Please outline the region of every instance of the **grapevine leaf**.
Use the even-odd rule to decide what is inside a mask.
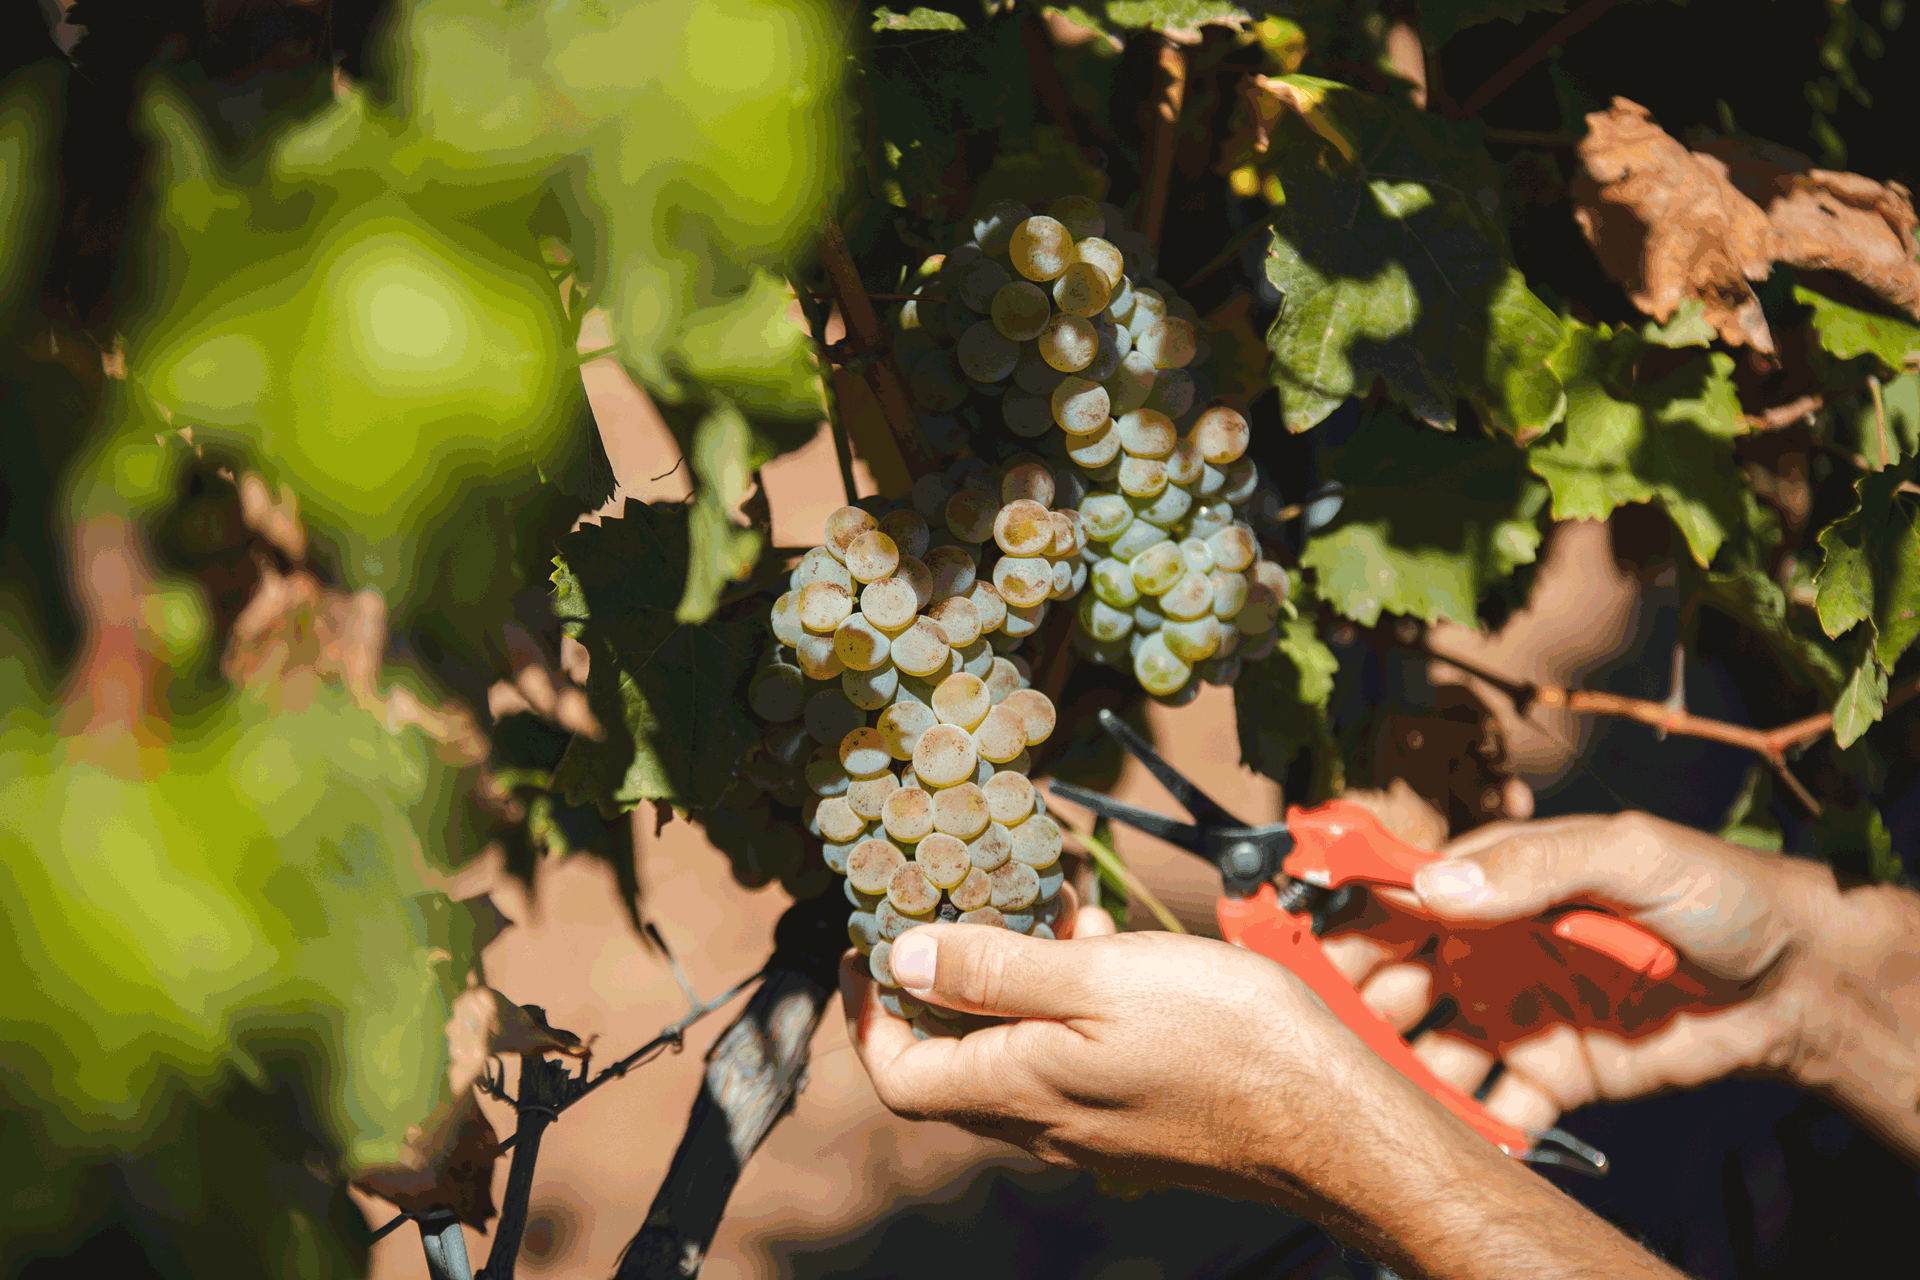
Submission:
[[[1724,572],[1715,571],[1702,576],[1707,599],[1767,639],[1774,651],[1796,674],[1821,692],[1823,697],[1833,697],[1845,680],[1846,671],[1824,644],[1796,628],[1789,613],[1787,595],[1762,567],[1741,564]]]
[[[1814,308],[1810,322],[1825,350],[1843,360],[1870,354],[1889,372],[1901,371],[1909,357],[1920,355],[1920,325],[1851,306],[1797,284],[1793,291],[1795,300]]]
[[[553,787],[575,805],[594,802],[608,815],[648,800],[664,800],[684,808],[710,808],[729,780],[738,760],[759,735],[743,704],[744,684],[765,636],[764,611],[749,600],[696,624],[679,621],[674,608],[690,575],[691,519],[683,509],[654,507],[629,499],[620,518],[582,527],[566,538],[554,577],[556,610],[589,651],[588,701],[607,735],[599,743],[576,735],[555,774]]]
[[[1910,462],[1906,467],[1867,473],[1855,484],[1858,499],[1853,510],[1820,532],[1819,542],[1826,556],[1816,580],[1816,609],[1828,636],[1839,636],[1864,620],[1872,623],[1876,635],[1875,652],[1881,665],[1890,669],[1920,632],[1920,531],[1911,508],[1902,501],[1901,485],[1910,483],[1916,466]]]
[[[1878,396],[1864,395],[1854,416],[1855,450],[1862,456],[1891,463],[1920,454],[1920,371],[1910,371],[1888,380],[1880,387]]]
[[[1865,872],[1878,880],[1889,881],[1899,878],[1904,869],[1902,860],[1893,847],[1892,837],[1877,807],[1864,798],[1850,804],[1830,803],[1823,806],[1814,830],[1817,851],[1828,859]]]
[[[1560,342],[1563,324],[1528,288],[1510,259],[1497,222],[1497,184],[1474,126],[1449,122],[1325,80],[1254,77],[1249,106],[1258,121],[1251,149],[1269,156],[1284,191],[1266,273],[1284,297],[1268,341],[1275,357],[1271,370],[1289,430],[1307,430],[1348,396],[1364,394],[1377,376],[1410,411],[1435,426],[1453,428],[1456,399],[1467,399],[1501,430],[1525,442],[1555,423],[1566,407],[1561,381],[1546,359]]]
[[[1717,834],[1723,839],[1755,849],[1778,851],[1783,847],[1783,834],[1778,822],[1771,813],[1773,774],[1766,766],[1757,763],[1749,767],[1740,793],[1730,807]]]
[[[916,7],[904,14],[896,13],[883,6],[874,10],[870,31],[928,31],[932,30],[967,31],[966,23],[956,14],[942,10]]]
[[[1300,616],[1281,621],[1275,652],[1262,662],[1248,664],[1233,687],[1242,763],[1278,781],[1284,780],[1290,765],[1304,747],[1314,747],[1326,769],[1337,769],[1326,712],[1339,662],[1314,631],[1310,601],[1305,601]]]
[[[1690,298],[1680,303],[1666,324],[1651,320],[1641,328],[1641,335],[1646,342],[1673,348],[1692,346],[1710,346],[1717,335],[1711,323],[1707,320],[1705,306],[1697,299]]]
[[[1884,712],[1888,683],[1888,673],[1870,653],[1862,661],[1835,704],[1833,730],[1837,744],[1843,749],[1852,745]]]
[[[1741,483],[1731,454],[1732,441],[1747,430],[1730,376],[1732,357],[1716,352],[1691,360],[1654,382],[1634,384],[1630,371],[1644,345],[1633,332],[1569,325],[1568,340],[1552,359],[1567,381],[1567,419],[1530,449],[1531,466],[1552,488],[1554,519],[1605,519],[1616,507],[1657,500],[1683,534],[1697,563],[1707,565],[1741,517]]]
[[[1173,32],[1193,31],[1205,24],[1224,25],[1238,30],[1250,20],[1247,8],[1220,0],[1095,0],[1111,26],[1126,29],[1149,29]]]
[[[1499,441],[1460,439],[1426,430],[1396,412],[1371,415],[1332,465],[1332,474],[1342,485],[1340,510],[1324,531],[1311,538],[1301,555],[1301,565],[1317,572],[1317,593],[1339,612],[1370,627],[1384,612],[1432,621],[1444,618],[1477,627],[1477,604],[1482,592],[1534,559],[1541,538],[1538,517],[1547,500],[1546,488],[1527,474],[1525,453]]]

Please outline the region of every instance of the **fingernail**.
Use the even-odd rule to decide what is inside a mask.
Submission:
[[[934,930],[917,929],[900,938],[894,945],[889,962],[894,977],[904,989],[917,993],[931,991],[936,973],[937,941]]]
[[[1416,874],[1414,887],[1422,899],[1429,902],[1437,900],[1447,905],[1468,906],[1487,898],[1489,890],[1483,870],[1477,863],[1461,861],[1444,861],[1430,864]]]

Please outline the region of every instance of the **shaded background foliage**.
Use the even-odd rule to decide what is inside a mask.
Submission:
[[[1817,818],[1743,752],[1626,723],[1597,722],[1576,768],[1540,791],[1540,813],[1637,807],[1887,877],[1920,839],[1916,711],[1880,707],[1914,673],[1915,458],[1920,452],[1920,320],[1827,274],[1776,264],[1751,286],[1777,358],[1733,346],[1694,310],[1650,319],[1578,230],[1586,117],[1628,97],[1694,151],[1728,145],[1915,186],[1913,25],[1901,4],[1510,0],[1229,5],[1210,0],[928,6],[340,0],[327,4],[78,1],[66,14],[67,57],[32,3],[0,16],[0,192],[5,564],[0,593],[8,969],[31,979],[5,1017],[7,1269],[109,1264],[186,1275],[245,1259],[303,1276],[358,1272],[368,1236],[343,1182],[409,1160],[419,1125],[457,1105],[443,1028],[494,925],[482,903],[452,904],[435,875],[499,839],[517,870],[566,849],[609,858],[639,922],[626,812],[648,801],[702,817],[747,738],[737,688],[758,635],[756,584],[778,564],[750,500],[757,469],[812,436],[821,376],[788,305],[822,206],[837,207],[869,290],[888,294],[983,201],[1064,175],[1124,205],[1140,194],[1154,135],[1158,29],[1187,42],[1161,268],[1251,361],[1255,453],[1296,512],[1267,532],[1306,575],[1305,614],[1236,690],[1245,758],[1302,797],[1390,773],[1395,725],[1449,719],[1477,743],[1482,717],[1426,683],[1407,623],[1497,623],[1524,601],[1551,520],[1611,517],[1616,551],[1648,584],[1633,648],[1588,685],[1663,699],[1677,643],[1694,712],[1764,726],[1837,706],[1838,728],[1790,766],[1822,806]],[[1688,1176],[1578,1191],[1700,1275],[1783,1274],[1884,1256],[1914,1180],[1826,1108],[1746,1082],[1573,1122],[1624,1163]],[[620,360],[659,405],[697,481],[690,505],[571,530],[614,486],[573,362],[584,315],[598,306]],[[488,739],[460,715],[517,663],[508,622],[552,636],[547,593],[589,651],[599,738],[512,716]],[[1388,57],[1387,32],[1408,21],[1425,41],[1425,105]],[[1083,734],[1064,735],[1055,770],[1096,780],[1117,766]],[[1068,677],[1067,706],[1111,705],[1126,692],[1103,672]],[[298,539],[246,495],[247,476],[300,508]],[[1470,826],[1491,756],[1444,808]],[[1746,428],[1812,395],[1816,408],[1761,432]],[[1263,118],[1248,75],[1288,86]],[[1053,13],[1099,34],[1059,44]]]

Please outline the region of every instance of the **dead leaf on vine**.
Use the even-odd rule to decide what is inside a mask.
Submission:
[[[1882,304],[1920,320],[1920,265],[1914,254],[1915,214],[1909,192],[1898,183],[1882,184],[1859,175],[1815,169],[1807,159],[1780,147],[1722,138],[1691,151],[1661,129],[1644,107],[1616,97],[1609,110],[1588,115],[1589,132],[1578,148],[1583,170],[1572,182],[1576,219],[1607,272],[1624,286],[1635,305],[1664,325],[1689,298],[1704,303],[1706,319],[1726,342],[1772,356],[1776,346],[1750,283],[1768,278],[1777,261],[1804,271],[1828,272]]]
[[[407,1129],[407,1152],[401,1163],[368,1167],[353,1180],[356,1186],[412,1213],[442,1206],[451,1209],[461,1222],[482,1230],[496,1212],[491,1189],[493,1168],[501,1149],[493,1129],[481,1111],[475,1094],[469,1087],[435,1110],[424,1124]]]

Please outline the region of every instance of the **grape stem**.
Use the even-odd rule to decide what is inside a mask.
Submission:
[[[1073,835],[1084,847],[1097,866],[1116,879],[1151,912],[1167,931],[1184,934],[1189,932],[1173,914],[1127,866],[1117,853],[1089,832],[1084,832],[1060,820],[1059,815],[1050,813],[1063,831]]]
[[[789,282],[807,321],[819,361],[824,406],[843,486],[844,505],[851,505],[859,495],[852,467],[851,447],[836,386],[830,348],[827,338],[828,312],[819,304],[832,295],[818,295],[802,288],[796,279]]]
[[[873,357],[863,362],[861,374],[874,393],[911,483],[940,468],[923,437],[898,364],[892,353],[890,335],[883,326],[866,291],[836,218],[829,211],[823,218],[817,248],[848,330],[847,349],[856,356]]]
[[[1751,751],[1761,757],[1814,817],[1820,814],[1822,805],[1788,768],[1787,756],[1823,738],[1833,728],[1834,714],[1829,710],[1770,729],[1759,729],[1696,715],[1671,702],[1633,698],[1608,692],[1571,689],[1514,679],[1486,670],[1455,655],[1437,652],[1423,636],[1418,646],[1435,659],[1487,683],[1507,695],[1523,716],[1532,705],[1560,708],[1576,714],[1619,717],[1649,725],[1664,734],[1703,738]],[[1911,680],[1890,693],[1884,702],[1888,712],[1920,693],[1920,679]]]

